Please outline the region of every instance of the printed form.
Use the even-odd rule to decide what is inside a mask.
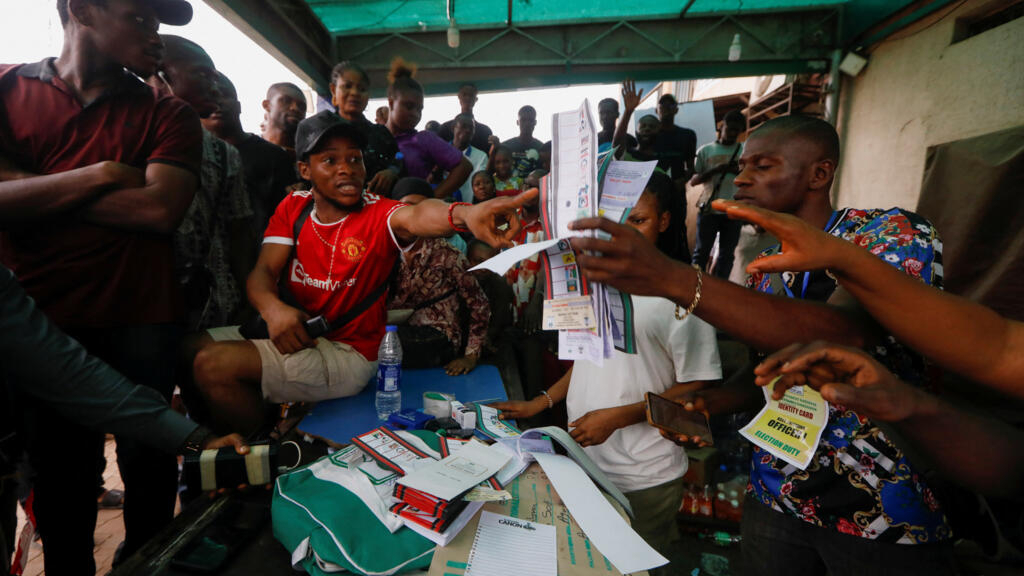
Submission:
[[[465,576],[506,576],[511,573],[523,576],[557,576],[557,547],[556,532],[554,526],[493,513],[485,510],[481,515],[475,539],[465,572]]]

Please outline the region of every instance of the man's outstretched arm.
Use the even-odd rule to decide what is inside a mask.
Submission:
[[[198,426],[173,411],[162,397],[153,389],[133,384],[107,364],[88,354],[82,346],[55,327],[36,306],[20,287],[9,269],[0,266],[0,369],[9,384],[26,395],[39,400],[69,419],[85,426],[133,438],[171,453],[175,452]]]
[[[808,345],[797,344],[776,353],[756,368],[757,383],[764,386],[775,381],[775,390],[793,385],[806,385],[819,390],[827,401],[847,407],[865,417],[881,422],[889,422],[939,471],[955,481],[983,493],[1020,500],[1019,486],[1024,479],[1024,457],[1019,448],[1024,442],[1024,433],[1005,423],[970,412],[900,380],[863,351],[824,342],[816,342]]]
[[[1021,376],[1024,372],[1024,324],[1003,318],[992,310],[974,302],[930,287],[895,269],[866,251],[814,228],[794,216],[772,212],[737,202],[716,201],[715,207],[726,212],[731,217],[751,222],[762,227],[779,239],[783,248],[782,253],[753,261],[747,271],[766,272],[829,269],[852,296],[901,342],[913,348],[937,364],[977,382],[1019,397],[1024,396],[1024,387]]]
[[[701,300],[693,312],[712,325],[760,351],[771,352],[798,341],[826,339],[862,348],[879,337],[878,329],[868,316],[850,304],[851,300],[839,289],[827,304],[765,294],[707,275],[701,275]],[[579,252],[578,261],[590,280],[605,283],[631,294],[657,296],[669,299],[686,308],[695,300],[697,285],[697,272],[690,266],[670,259],[632,228],[595,218],[581,220],[573,225],[574,229],[599,229],[612,235],[612,241],[589,238],[576,238],[571,242]]]

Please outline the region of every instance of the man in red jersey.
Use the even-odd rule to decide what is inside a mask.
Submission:
[[[467,228],[492,245],[509,245],[519,230],[517,210],[537,195],[534,191],[473,205],[428,199],[411,206],[364,191],[365,169],[361,158],[366,139],[354,126],[331,112],[322,112],[300,123],[295,140],[300,176],[313,184],[311,191],[296,191],[280,203],[266,230],[260,258],[248,281],[248,298],[266,321],[270,338],[241,341],[237,326],[208,332],[214,341],[202,347],[194,362],[195,381],[207,401],[216,428],[250,431],[262,424],[263,402],[314,401],[357,394],[376,371],[377,347],[384,333],[385,293],[377,290],[387,281],[398,255],[419,237],[442,237]],[[322,316],[331,327],[322,337],[311,338],[305,323],[312,316]],[[282,273],[298,307],[285,303],[277,290]],[[372,300],[364,311],[340,326],[335,322],[368,299]]]

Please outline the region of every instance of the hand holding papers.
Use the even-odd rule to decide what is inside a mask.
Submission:
[[[695,285],[695,276],[688,287],[665,281],[666,277],[675,270],[696,274],[690,266],[671,259],[633,228],[602,218],[588,218],[573,223],[573,228],[581,230],[597,230],[611,235],[611,239],[579,237],[571,241],[577,253],[577,259],[584,273],[591,282],[607,284],[629,294],[641,296],[656,296],[672,299],[679,296],[672,291],[679,287],[692,289]]]
[[[657,163],[616,162],[609,153],[599,163],[595,128],[586,101],[579,109],[556,114],[553,121],[552,173],[542,181],[540,192],[540,219],[547,241],[522,245],[506,251],[474,268],[486,268],[502,275],[517,262],[540,252],[547,272],[545,290],[547,297],[542,325],[547,330],[559,330],[559,357],[563,359],[585,359],[600,364],[616,349],[629,353],[635,352],[632,318],[632,303],[629,295],[595,282],[582,273],[570,238],[593,236],[593,232],[569,227],[574,220],[602,215],[617,222],[623,222],[642,193]]]
[[[807,386],[799,386],[788,389],[780,400],[773,400],[772,395],[776,382],[782,377],[780,376],[764,388],[767,403],[752,421],[740,430],[740,434],[778,458],[783,460],[804,471],[813,458],[828,418],[828,404],[818,392]]]
[[[499,419],[499,413],[497,409],[483,404],[476,404],[477,424],[477,431],[492,439],[499,440],[506,438],[517,437],[522,433],[506,421]]]

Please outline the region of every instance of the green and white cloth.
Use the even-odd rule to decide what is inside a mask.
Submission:
[[[391,491],[353,464],[350,453],[343,451],[322,458],[301,469],[278,477],[272,503],[272,518],[274,535],[291,553],[293,566],[315,576],[322,576],[347,571],[370,576],[387,575],[429,568],[435,544],[402,525],[401,520],[388,512],[387,503],[381,495]]]

